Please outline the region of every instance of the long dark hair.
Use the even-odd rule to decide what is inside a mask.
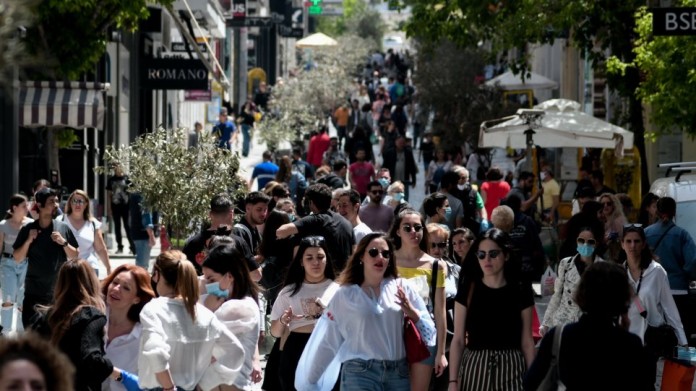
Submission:
[[[628,311],[629,306],[632,295],[632,290],[629,284],[625,269],[611,262],[596,262],[589,266],[582,276],[574,295],[575,300],[581,310],[589,315],[615,319],[622,314]]]
[[[281,246],[277,246],[276,231],[282,225],[290,222],[290,219],[287,213],[276,209],[269,210],[265,223],[263,233],[259,247],[259,253],[265,257],[276,255],[279,249],[285,247]]]
[[[655,221],[652,221],[649,213],[647,210],[652,204],[657,202],[660,197],[650,192],[644,196],[641,202],[638,218],[637,222],[645,226],[651,225]]]
[[[9,204],[9,208],[6,213],[4,219],[6,220],[11,219],[14,213],[14,208],[23,203],[28,201],[27,197],[21,194],[14,194],[14,195],[10,197]]]
[[[647,243],[646,236],[644,229],[640,226],[633,224],[629,224],[624,226],[621,238],[622,245],[625,237],[628,233],[633,232],[638,233],[643,243],[643,248],[641,252],[641,256],[640,265],[641,269],[645,269],[649,266],[653,259],[653,255]],[[626,252],[622,248],[618,256],[618,262],[621,263],[627,260],[627,256]]]
[[[340,285],[348,285],[352,284],[361,285],[364,280],[364,267],[361,260],[368,249],[369,244],[376,239],[383,239],[387,244],[391,254],[388,260],[388,264],[384,274],[384,278],[391,277],[398,278],[398,272],[394,255],[394,246],[390,239],[382,232],[372,232],[363,237],[358,244],[355,251],[348,261],[345,268],[339,277],[338,281]]]
[[[466,257],[464,264],[467,270],[461,270],[468,280],[480,280],[484,275],[477,258],[477,254],[480,244],[485,240],[492,240],[502,251],[504,256],[509,257],[504,266],[504,276],[508,283],[512,281],[519,281],[520,267],[520,260],[515,258],[515,253],[513,244],[508,234],[498,228],[492,228],[480,235],[472,245]]]
[[[326,263],[324,272],[324,276],[329,279],[334,280],[335,278],[335,274],[334,265],[331,259],[329,251],[324,238],[320,236],[310,236],[302,239],[298,249],[294,258],[288,269],[283,285],[283,287],[294,285],[293,289],[289,296],[293,296],[299,292],[305,279],[305,271],[302,265],[304,254],[307,249],[313,247],[318,247],[324,250],[326,257]]]
[[[460,258],[458,254],[457,255],[453,248],[455,236],[463,235],[465,239],[473,242],[476,238],[476,236],[472,230],[465,227],[461,227],[456,229],[451,233],[448,247],[453,261],[461,266],[465,260]],[[471,251],[471,246],[469,251]]]
[[[401,237],[397,235],[404,217],[408,215],[415,215],[419,216],[422,227],[422,238],[419,244],[419,247],[423,252],[428,253],[428,249],[430,241],[426,226],[424,216],[414,209],[410,208],[403,209],[397,214],[391,227],[388,235],[396,250],[400,249],[402,244]]]
[[[256,301],[258,301],[259,286],[251,278],[249,269],[243,255],[231,244],[221,244],[212,248],[203,262],[202,266],[210,269],[215,272],[223,275],[227,273],[231,274],[234,282],[230,294],[230,299],[242,299],[248,296],[252,297]]]

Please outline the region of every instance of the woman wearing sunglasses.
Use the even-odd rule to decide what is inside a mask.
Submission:
[[[623,226],[628,222],[623,211],[623,207],[616,195],[608,193],[604,193],[599,198],[602,208],[601,219],[605,225],[605,236],[604,241],[607,247],[607,252],[604,254],[606,259],[610,260],[617,261],[621,249],[620,236]]]
[[[91,216],[90,209],[90,199],[85,191],[77,189],[69,197],[66,206],[65,213],[60,217],[68,226],[71,230],[77,241],[79,246],[79,253],[78,258],[87,260],[98,275],[98,258],[105,266],[107,275],[111,274],[111,268],[107,248],[103,236],[100,222]]]
[[[433,317],[437,333],[436,338],[433,342],[429,357],[422,361],[411,365],[411,384],[413,390],[423,390],[428,389],[434,367],[436,376],[440,376],[448,365],[445,353],[446,334],[447,330],[445,294],[445,285],[447,265],[444,261],[438,261],[428,254],[431,241],[428,234],[423,216],[413,209],[404,209],[397,216],[390,230],[389,236],[393,243],[396,250],[394,256],[399,275],[410,282],[427,305],[429,310]],[[438,262],[435,289],[434,304],[431,298],[433,262]]]
[[[523,390],[522,377],[533,361],[535,352],[532,334],[532,309],[534,304],[533,293],[529,284],[523,284],[516,280],[509,266],[515,264],[511,258],[512,246],[509,236],[499,229],[493,228],[484,233],[474,244],[471,254],[476,256],[479,267],[460,281],[455,307],[454,335],[450,348],[450,368],[449,391],[462,390],[483,390],[496,388],[508,390]]]
[[[295,390],[295,375],[297,364],[318,320],[338,288],[337,284],[333,281],[335,277],[334,269],[325,240],[320,236],[310,236],[302,239],[294,259],[290,265],[285,279],[284,286],[276,298],[271,313],[271,332],[274,337],[281,338],[285,333],[289,332],[281,353],[279,367],[279,373],[273,374],[267,372],[266,376],[279,376],[282,390]]]
[[[592,226],[582,227],[576,239],[576,254],[561,260],[558,265],[557,276],[554,287],[554,293],[547,307],[539,332],[543,336],[551,327],[560,326],[577,321],[582,313],[575,300],[575,292],[583,273],[592,263],[605,261],[596,254],[598,242],[603,236],[603,226],[598,222]]]
[[[426,340],[433,340],[435,329],[425,304],[410,283],[397,277],[397,273],[392,242],[382,233],[368,233],[358,244],[356,250],[339,278],[340,287],[317,326],[298,365],[296,383],[298,390],[309,389],[327,391],[332,388],[342,363],[340,386],[341,391],[366,391],[389,390],[396,391],[423,390],[428,388],[416,388],[410,383],[403,330],[404,316],[409,316]]]
[[[635,295],[628,312],[629,324],[629,331],[639,336],[644,342],[647,350],[652,357],[654,365],[660,356],[664,355],[663,347],[653,343],[653,336],[659,335],[659,326],[666,324],[672,327],[678,344],[684,346],[688,345],[681,319],[672,295],[666,271],[660,264],[653,260],[652,253],[646,243],[646,234],[641,224],[628,224],[623,227],[623,232],[621,243],[623,250],[620,259],[628,275],[628,280],[634,291]],[[655,369],[652,373],[654,381]]]

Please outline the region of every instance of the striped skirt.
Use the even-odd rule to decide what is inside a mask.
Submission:
[[[466,349],[463,354],[460,369],[460,391],[523,391],[523,386],[522,380],[526,367],[524,357],[521,350],[472,350]]]

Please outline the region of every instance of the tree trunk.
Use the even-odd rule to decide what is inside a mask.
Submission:
[[[640,83],[639,75],[637,71],[631,70],[627,72],[627,88],[635,93],[629,94],[629,121],[631,126],[631,130],[634,134],[634,144],[639,152],[641,167],[641,195],[647,194],[650,188],[650,184],[648,174],[648,165],[645,147],[645,128],[642,102],[637,96],[636,92]]]
[[[50,180],[52,170],[54,170],[58,173],[57,176],[57,183],[62,183],[61,178],[60,164],[59,157],[59,141],[55,133],[55,129],[51,128],[46,128],[46,152],[47,172],[47,176]]]

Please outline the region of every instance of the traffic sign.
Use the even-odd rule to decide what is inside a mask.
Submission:
[[[275,22],[273,18],[269,17],[254,17],[248,16],[243,19],[226,19],[226,25],[233,28],[238,27],[253,27],[270,28]]]

